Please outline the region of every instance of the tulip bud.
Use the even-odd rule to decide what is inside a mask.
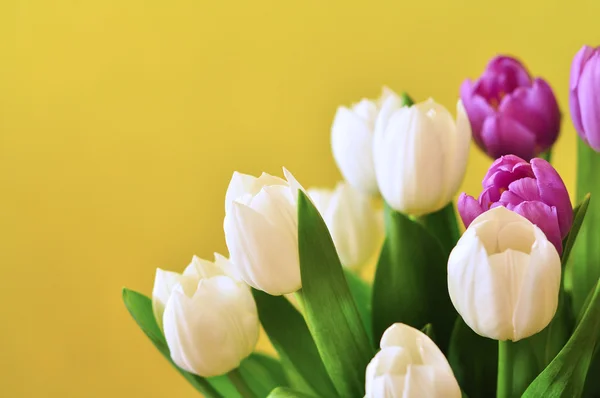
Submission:
[[[290,172],[284,169],[285,180],[263,173],[259,178],[234,172],[226,194],[226,214],[224,224],[225,238],[237,275],[249,285],[272,295],[280,295],[295,292],[301,288],[301,284],[298,247],[297,195],[299,189],[303,189]]]
[[[401,323],[396,323],[388,328],[383,335],[380,344],[381,349],[371,361],[367,367],[366,374],[366,398],[420,398],[424,397],[439,398],[461,398],[461,390],[444,355],[431,339],[419,330]]]
[[[569,194],[560,176],[548,162],[539,158],[532,159],[530,163],[514,155],[507,155],[496,160],[489,169],[482,183],[484,189],[477,200],[463,193],[459,197],[457,208],[465,226],[468,227],[472,220],[488,209],[503,206],[523,216],[540,228],[554,245],[559,253],[562,253],[562,241],[568,233],[572,224],[573,216]]]
[[[210,377],[224,374],[238,367],[241,361],[252,353],[257,342],[259,333],[259,323],[256,305],[248,286],[227,276],[222,275],[202,279],[198,282],[192,277],[183,277],[182,281],[175,286],[164,310],[164,332],[173,362],[182,369],[203,377]]]
[[[442,106],[430,100],[412,106],[395,109],[386,126],[375,133],[373,150],[376,176],[382,196],[393,209],[404,213],[419,216],[439,210],[449,203],[460,186],[466,169],[471,132],[469,124],[461,102],[457,103],[457,119],[455,123],[450,113]]]
[[[375,194],[379,192],[373,166],[373,155],[372,150],[373,134],[380,107],[390,97],[400,98],[391,90],[384,87],[381,97],[376,101],[364,99],[350,108],[340,106],[336,113],[331,132],[331,143],[334,158],[343,177],[356,189],[367,194]]]
[[[330,232],[341,262],[345,266],[352,269],[357,269],[369,260],[380,244],[383,233],[382,226],[378,219],[378,215],[371,202],[371,198],[354,189],[347,183],[339,183],[335,190],[317,189],[309,189],[307,192],[318,210],[321,214]]]
[[[494,159],[506,154],[514,154],[528,160],[551,148],[559,135],[561,115],[554,93],[546,81],[540,78],[532,79],[527,70],[517,59],[505,56],[497,56],[490,61],[481,77],[474,82],[467,78],[460,87],[460,95],[471,123],[474,141],[485,152]]]
[[[570,83],[570,95],[569,100],[572,119],[576,129],[582,139],[592,148],[597,152],[600,152],[600,101],[598,101],[598,93],[600,90],[600,47],[593,48],[586,45],[582,47],[578,53],[574,57],[571,68]]]
[[[539,332],[549,324],[557,309],[561,275],[561,262],[558,252],[540,229],[520,215],[501,206],[482,213],[472,222],[451,253],[448,262],[448,286],[450,297],[456,309],[465,321],[477,334],[494,339],[518,341]]]

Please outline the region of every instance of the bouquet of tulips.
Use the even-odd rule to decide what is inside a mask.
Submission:
[[[133,318],[162,354],[205,397],[389,398],[456,397],[600,397],[600,106],[600,49],[584,46],[573,60],[570,79],[570,114],[578,134],[577,199],[575,209],[561,177],[550,163],[552,147],[560,132],[561,113],[552,89],[542,78],[533,78],[521,62],[505,55],[493,58],[480,78],[463,82],[455,116],[431,99],[415,104],[407,94],[399,95],[386,88],[379,100],[362,100],[351,107],[338,107],[331,130],[332,153],[345,180],[333,190],[304,188],[286,168],[281,178],[264,173],[258,177],[234,172],[225,196],[224,232],[230,258],[216,254],[213,262],[196,258],[180,273],[158,269],[151,298],[124,288],[123,299]],[[471,140],[495,161],[484,176],[478,197],[461,193],[454,208],[453,201],[465,173]],[[261,325],[277,353],[276,357],[254,352]],[[361,267],[378,254],[374,278],[361,278]]]

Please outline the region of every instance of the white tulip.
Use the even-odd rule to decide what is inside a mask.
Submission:
[[[466,323],[478,334],[492,339],[517,341],[537,333],[546,327],[552,319],[557,309],[561,275],[561,263],[559,254],[540,229],[522,216],[503,207],[497,207],[483,213],[472,222],[451,253],[448,263],[448,289],[453,304]]]
[[[391,90],[384,87],[380,98],[376,101],[364,99],[350,107],[340,106],[337,110],[331,130],[331,143],[334,158],[343,177],[356,189],[368,194],[375,194],[379,193],[374,169],[372,147],[375,124],[381,106],[390,97],[400,98]]]
[[[396,323],[388,328],[383,335],[380,343],[381,351],[376,354],[367,367],[366,372],[366,398],[422,398],[426,397],[437,398],[461,398],[461,390],[444,355],[432,340],[426,335],[417,329],[401,323]]]
[[[312,188],[307,191],[317,209],[321,214],[330,232],[341,262],[345,266],[352,269],[356,269],[365,264],[372,256],[380,244],[384,229],[378,219],[378,214],[372,205],[370,197],[352,188],[349,183],[339,183],[334,190]]]
[[[383,198],[393,209],[408,214],[418,216],[439,210],[450,202],[461,184],[466,169],[471,133],[471,128],[462,103],[457,103],[457,118],[456,123],[449,112],[442,106],[430,99],[424,102],[408,107],[397,108],[393,103],[389,105],[392,113],[389,119],[383,115],[374,136],[373,153],[376,178]]]
[[[301,288],[298,246],[297,197],[299,189],[303,189],[290,173],[284,169],[285,180],[264,173],[258,178],[234,172],[226,194],[226,214],[224,224],[225,237],[232,261],[240,278],[253,287],[273,295],[280,295],[295,292]]]
[[[252,353],[257,342],[259,333],[259,323],[256,305],[248,286],[226,275],[217,275],[195,281],[193,277],[184,277],[174,288],[164,310],[164,333],[173,363],[184,370],[205,377],[210,377],[224,374],[238,367],[241,361]]]

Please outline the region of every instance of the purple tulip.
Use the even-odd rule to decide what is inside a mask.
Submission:
[[[490,61],[481,77],[474,82],[467,78],[460,87],[460,96],[470,120],[474,139],[477,145],[491,157],[495,159],[503,155],[514,154],[528,160],[551,148],[559,134],[561,115],[558,105],[552,90],[546,81],[540,78],[532,79],[527,70],[517,59],[505,56],[497,56]]]
[[[562,241],[569,231],[571,227],[573,219],[571,204],[568,192],[561,178],[555,169],[546,160],[535,158],[528,162],[514,155],[507,155],[496,160],[489,169],[482,183],[484,189],[480,195],[478,200],[464,193],[460,195],[458,202],[458,210],[466,228],[480,214],[491,208],[503,206],[525,217],[540,228],[554,245],[559,253],[562,254]]]
[[[600,47],[594,49],[586,45],[581,48],[574,58],[571,66],[570,83],[570,95],[569,99],[571,114],[575,128],[583,140],[598,153],[600,150]]]

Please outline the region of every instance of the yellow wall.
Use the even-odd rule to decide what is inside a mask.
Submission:
[[[461,79],[479,74],[489,58],[499,51],[521,55],[534,73],[547,77],[556,91],[565,116],[563,134],[555,154],[557,168],[574,188],[574,133],[568,117],[567,90],[570,59],[583,43],[599,44],[597,0],[427,1],[326,1],[86,0],[1,0],[0,9],[0,395],[7,397],[193,397],[195,392],[164,361],[136,327],[121,303],[120,290],[123,285],[149,294],[156,266],[179,269],[187,264],[193,253],[206,257],[225,248],[222,232],[223,196],[232,171],[277,173],[284,164],[306,185],[332,185],[339,176],[329,151],[329,127],[337,105],[378,94],[382,84],[411,93],[417,100],[430,96],[453,108]],[[474,149],[464,188],[475,194],[489,161]]]

